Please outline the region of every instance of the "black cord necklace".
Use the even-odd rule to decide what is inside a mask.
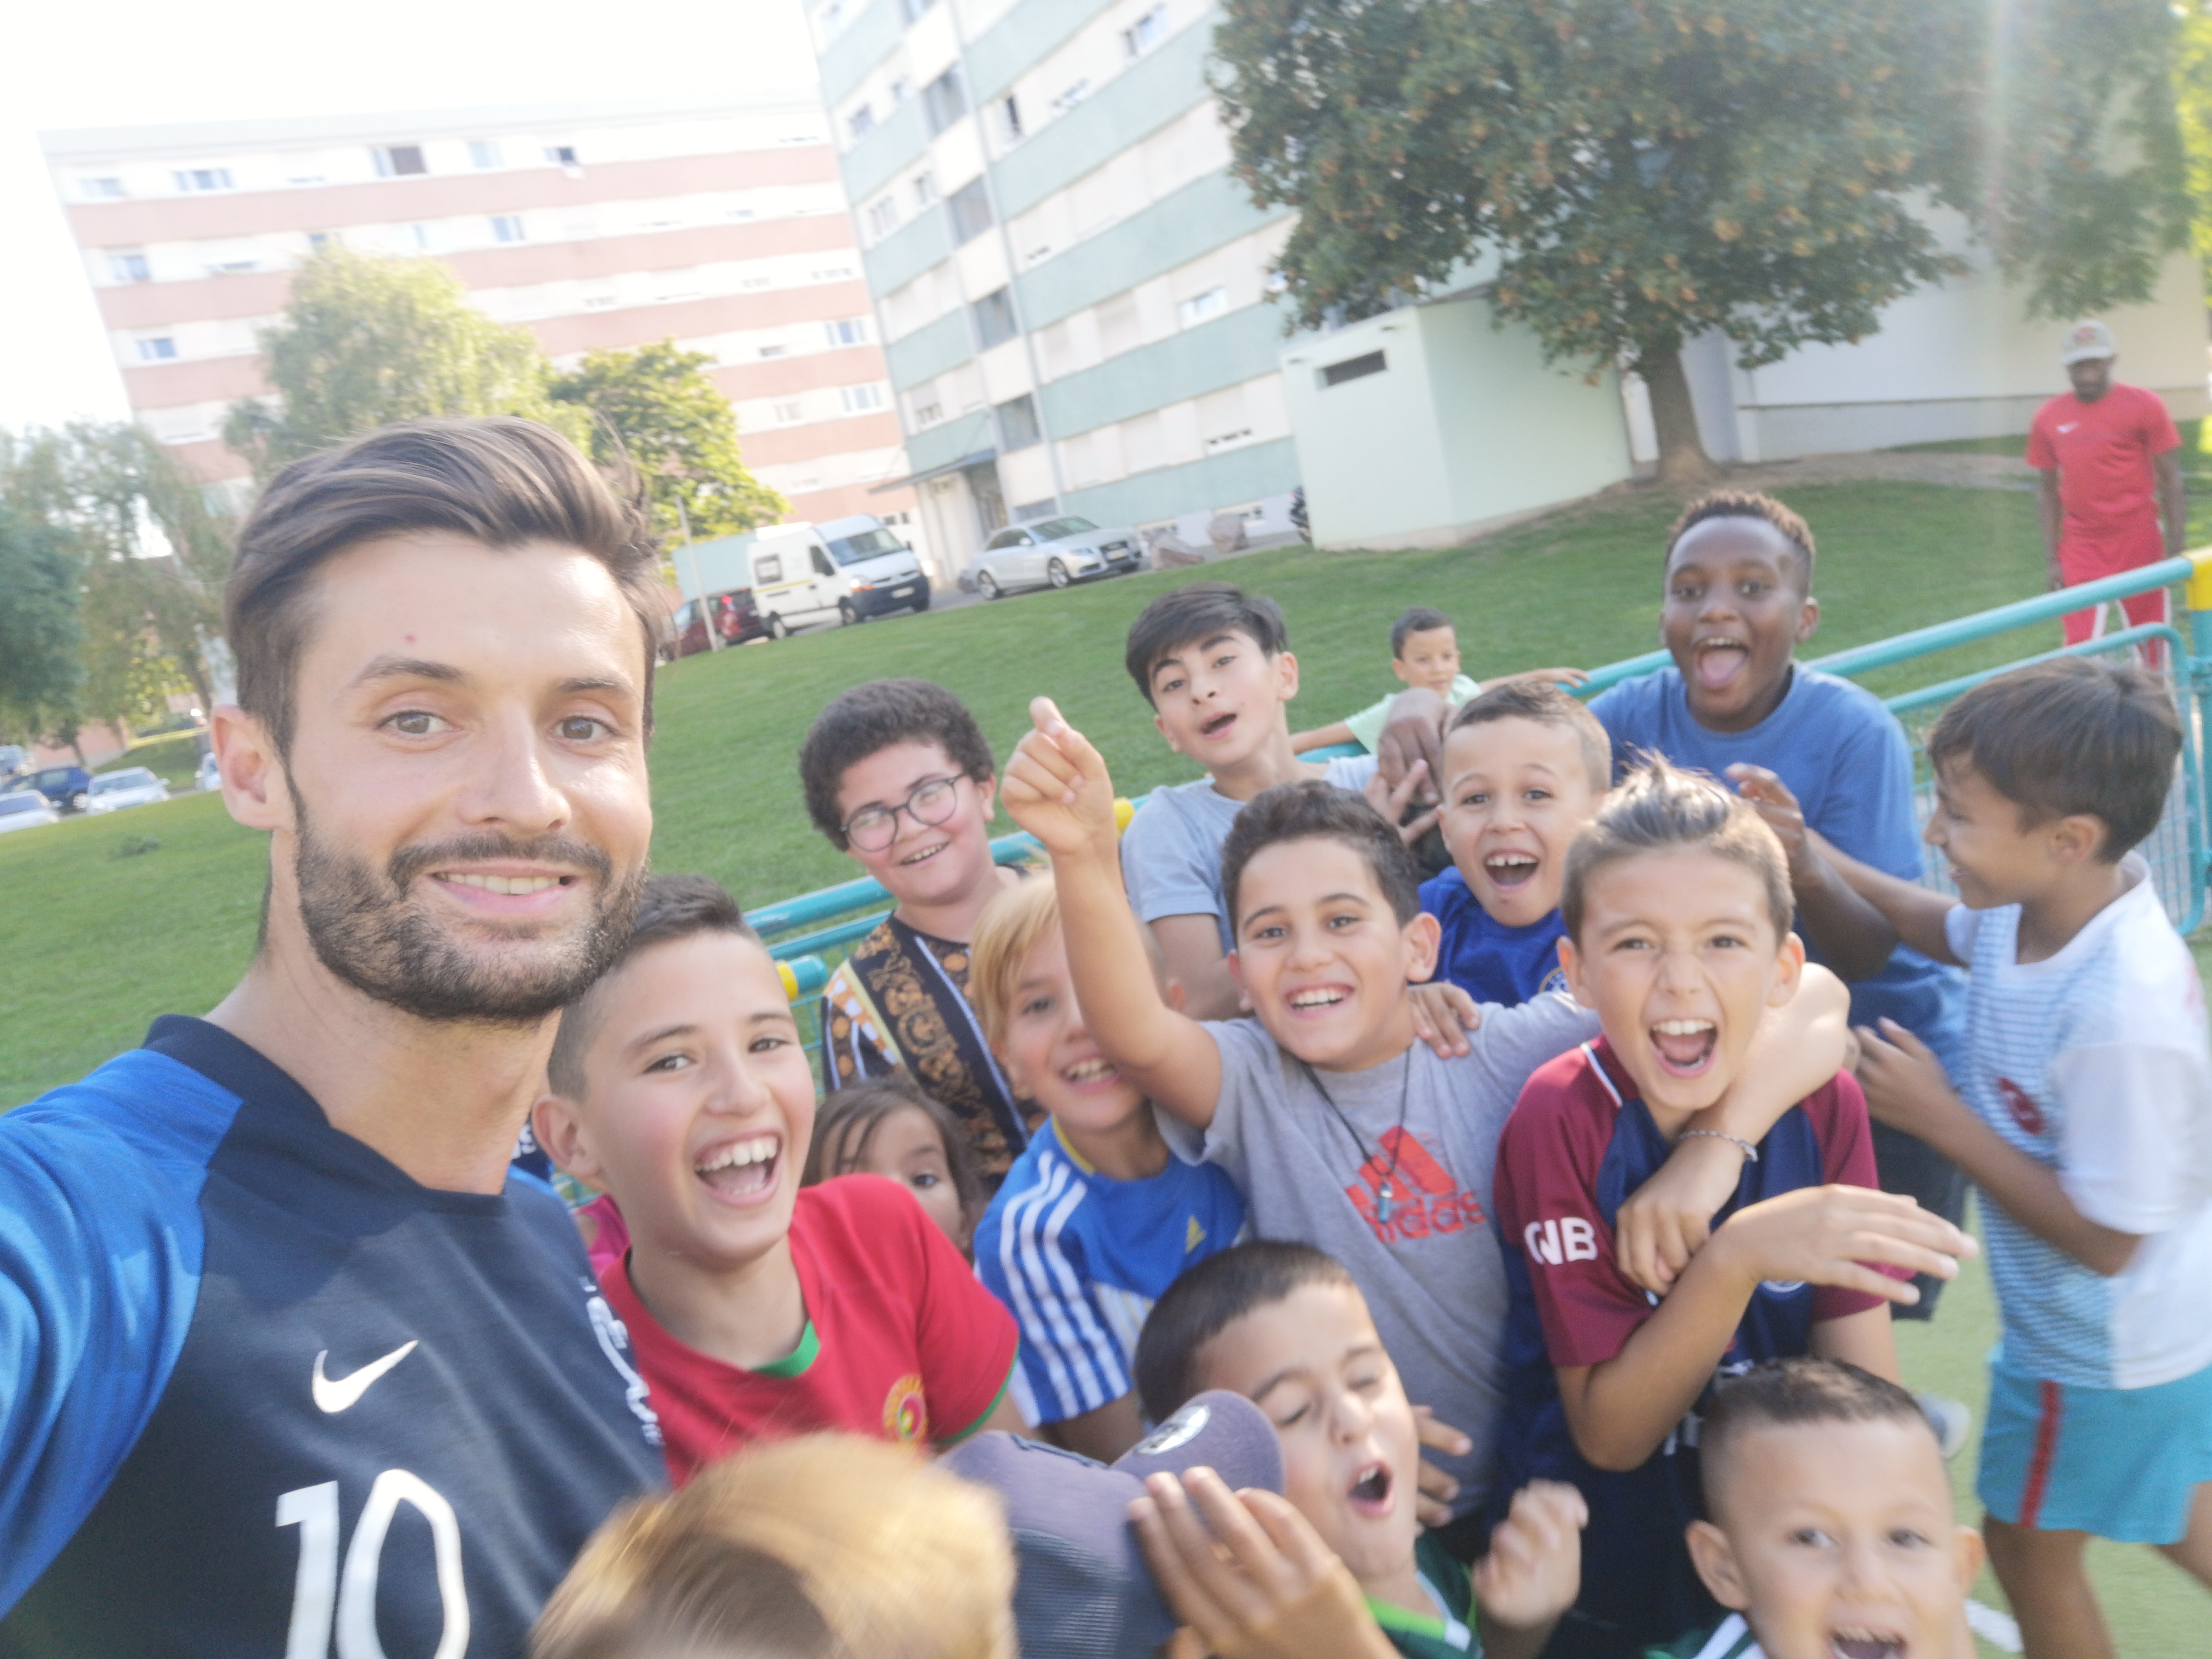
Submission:
[[[1407,1049],[1401,1073],[1401,1098],[1393,1143],[1377,1195],[1376,1215],[1379,1225],[1389,1225],[1395,1206],[1395,1182],[1399,1172],[1399,1164],[1409,1098],[1412,1048]],[[1300,1060],[1311,1083],[1354,1146],[1355,1175],[1370,1158],[1365,1141],[1333,1098],[1311,1065]],[[1371,1157],[1378,1161],[1382,1156],[1382,1148],[1378,1142]]]

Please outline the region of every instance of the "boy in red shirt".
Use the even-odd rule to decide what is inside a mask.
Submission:
[[[533,1119],[539,1141],[562,1169],[614,1196],[634,1243],[600,1273],[606,1305],[627,1329],[661,1428],[669,1474],[678,1484],[745,1442],[830,1429],[943,1447],[982,1428],[1026,1431],[1006,1395],[1016,1360],[1017,1327],[906,1188],[878,1176],[848,1176],[799,1190],[815,1112],[812,1073],[775,964],[726,891],[702,876],[650,879],[624,951],[588,992],[564,1012]]]
[[[2163,401],[2154,392],[2112,381],[2117,344],[2105,324],[2087,320],[2069,330],[2063,361],[2073,389],[2048,401],[2035,416],[2025,453],[2027,463],[2042,472],[2038,505],[2052,588],[2071,586],[2140,568],[2182,553],[2186,539],[2185,492],[2178,455],[2179,437]],[[2131,627],[2167,621],[2166,592],[2162,587],[2122,601]],[[2064,639],[2070,646],[2102,635],[2102,605],[2063,617]],[[2142,653],[2153,668],[2164,659],[2157,641]]]

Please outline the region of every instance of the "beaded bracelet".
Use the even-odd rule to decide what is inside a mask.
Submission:
[[[1692,1128],[1683,1131],[1680,1138],[1702,1137],[1719,1139],[1733,1144],[1744,1153],[1747,1162],[1755,1164],[1760,1160],[1758,1148],[1752,1143],[1737,1136],[1723,1132],[1707,1129]]]

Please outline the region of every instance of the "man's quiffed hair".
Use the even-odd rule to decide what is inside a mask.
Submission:
[[[645,882],[632,928],[593,986],[563,1011],[548,1062],[548,1082],[552,1091],[572,1100],[582,1098],[585,1087],[584,1057],[596,1023],[592,1005],[599,989],[641,951],[654,945],[709,933],[729,933],[759,943],[758,936],[726,890],[706,875],[681,873],[652,876]]]
[[[295,721],[293,685],[312,622],[314,577],[327,560],[364,541],[419,532],[451,532],[506,551],[537,540],[582,550],[608,568],[640,622],[646,714],[649,728],[653,669],[665,614],[658,576],[658,538],[649,527],[634,477],[609,482],[567,439],[547,427],[514,416],[421,420],[384,427],[286,466],[259,496],[243,527],[224,594],[224,627],[236,664],[239,704],[264,724],[281,752],[288,747]]]
[[[1611,784],[1612,757],[1609,735],[1586,704],[1553,684],[1524,680],[1510,680],[1480,693],[1458,709],[1446,732],[1510,719],[1522,719],[1567,730],[1578,739],[1581,756],[1593,791],[1601,795]]]
[[[799,769],[807,809],[813,823],[840,851],[848,848],[837,797],[848,769],[880,750],[905,741],[941,747],[957,772],[980,783],[995,775],[990,747],[975,718],[955,695],[935,684],[918,678],[887,678],[868,682],[845,691],[828,704],[810,727],[799,753]]]
[[[1240,810],[1222,847],[1222,887],[1230,914],[1232,939],[1237,936],[1240,882],[1249,863],[1261,850],[1280,842],[1332,839],[1360,854],[1401,927],[1419,914],[1419,868],[1398,832],[1361,796],[1318,779],[1273,786]]]
[[[1668,531],[1666,540],[1666,555],[1668,561],[1682,536],[1694,526],[1716,518],[1748,518],[1764,520],[1795,545],[1802,560],[1803,593],[1811,594],[1815,562],[1815,542],[1811,530],[1802,517],[1777,500],[1761,492],[1723,489],[1705,494],[1687,504]]]
[[[1644,755],[1569,845],[1559,907],[1567,933],[1579,946],[1588,884],[1595,872],[1612,863],[1642,854],[1697,849],[1741,865],[1759,879],[1778,939],[1791,933],[1794,903],[1786,860],[1779,842],[1750,803],[1705,775],[1679,769],[1656,755]]]
[[[1850,1423],[1895,1422],[1919,1427],[1940,1449],[1936,1433],[1911,1394],[1896,1383],[1871,1374],[1847,1362],[1798,1357],[1765,1360],[1742,1375],[1720,1382],[1699,1425],[1699,1454],[1708,1495],[1725,1486],[1724,1474],[1743,1438],[1758,1429]]]
[[[1939,771],[1963,761],[2020,809],[2026,825],[2078,814],[2098,817],[2107,830],[2098,857],[2113,864],[2151,834],[2164,811],[2182,743],[2179,722],[2172,699],[2151,675],[2131,662],[2069,658],[2024,666],[1970,690],[1948,706],[1927,741],[1927,756]]]
[[[1149,704],[1154,702],[1150,678],[1160,662],[1181,648],[1223,634],[1239,633],[1252,640],[1271,659],[1288,647],[1287,627],[1279,607],[1270,598],[1248,594],[1233,584],[1210,580],[1189,584],[1155,598],[1132,623],[1127,643],[1124,665]]]
[[[1337,1260],[1309,1245],[1285,1242],[1249,1242],[1220,1251],[1182,1272],[1147,1315],[1133,1357],[1134,1383],[1144,1413],[1150,1421],[1163,1422],[1197,1393],[1198,1357],[1205,1346],[1231,1324],[1255,1310],[1279,1303],[1308,1284],[1352,1285],[1352,1274]]]
[[[1407,639],[1413,634],[1453,628],[1451,621],[1444,613],[1431,607],[1415,605],[1403,612],[1393,624],[1390,635],[1393,658],[1402,658]]]

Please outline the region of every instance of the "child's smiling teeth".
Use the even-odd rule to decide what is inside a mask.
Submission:
[[[1671,1072],[1688,1076],[1702,1070],[1711,1057],[1717,1038],[1717,1026],[1711,1019],[1684,1018],[1657,1020],[1649,1029],[1660,1063]]]
[[[1064,1068],[1060,1073],[1064,1080],[1072,1085],[1079,1086],[1116,1079],[1117,1073],[1115,1067],[1102,1056],[1095,1056]]]
[[[1532,878],[1540,861],[1534,855],[1524,852],[1510,851],[1493,854],[1485,859],[1483,867],[1496,886],[1502,888],[1516,888]]]
[[[903,858],[900,861],[902,866],[914,866],[934,857],[943,851],[951,843],[947,842],[931,845]]]
[[[1749,648],[1745,641],[1722,636],[1699,638],[1692,643],[1693,659],[1699,682],[1708,689],[1721,689],[1732,682],[1748,662]]]
[[[1890,1632],[1878,1632],[1861,1627],[1836,1630],[1831,1632],[1831,1649],[1835,1659],[1900,1659],[1905,1646],[1903,1638]]]
[[[757,1193],[773,1184],[781,1142],[777,1135],[763,1134],[725,1143],[694,1164],[696,1176],[718,1192],[732,1194]]]
[[[1292,1009],[1313,1009],[1334,1006],[1344,1000],[1345,993],[1339,988],[1328,987],[1310,988],[1291,993],[1286,1000]]]

